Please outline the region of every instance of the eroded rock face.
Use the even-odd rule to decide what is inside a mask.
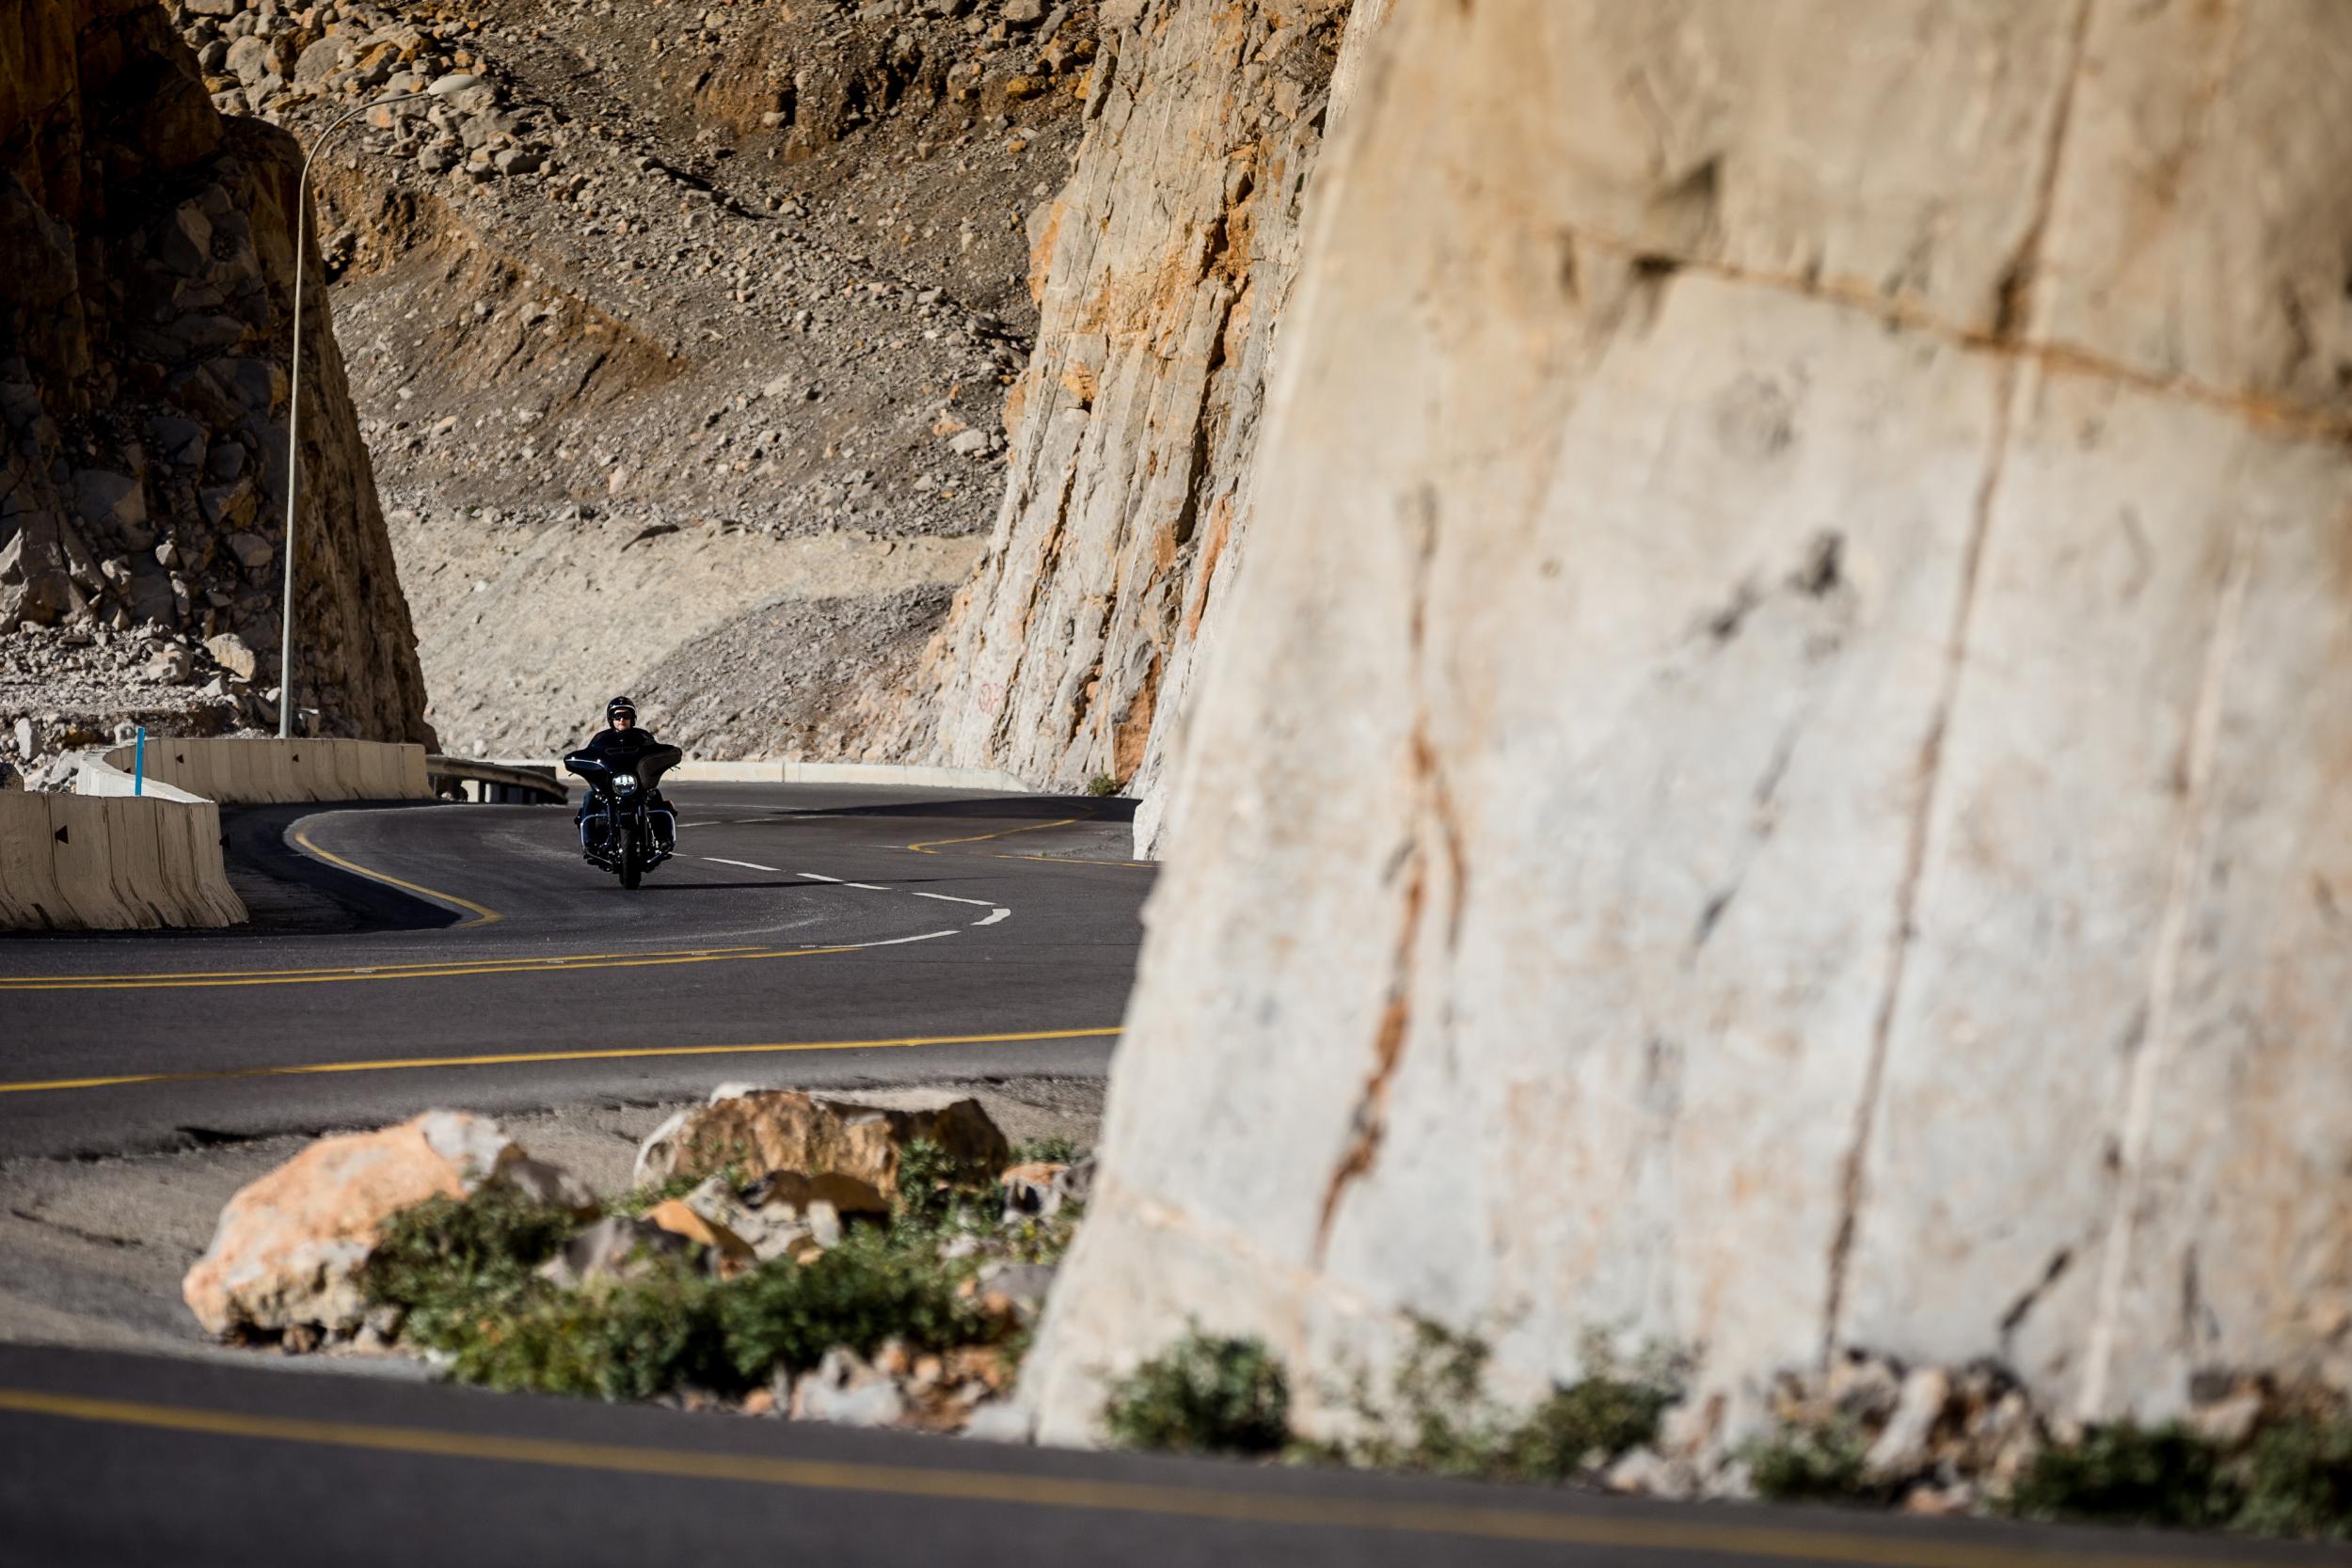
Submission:
[[[809,1179],[790,1195],[797,1208],[822,1201],[838,1213],[887,1212],[898,1194],[901,1151],[916,1139],[930,1142],[956,1160],[1001,1165],[1009,1154],[1008,1143],[977,1101],[946,1093],[899,1093],[867,1103],[854,1098],[775,1090],[721,1094],[708,1103],[676,1115],[647,1137],[640,1151],[634,1178],[640,1184],[661,1181],[676,1174],[707,1175],[732,1170],[747,1180],[780,1172]]]
[[[1006,408],[1013,452],[992,546],[929,657],[898,744],[948,765],[1003,768],[1044,786],[1076,790],[1102,774],[1147,796],[1145,841],[1156,836],[1158,762],[1184,705],[1201,628],[1248,530],[1248,478],[1272,347],[1297,257],[1309,182],[1333,106],[1346,34],[1367,32],[1386,0],[1314,0],[1285,7],[1198,0],[1136,0],[1103,8],[1104,54],[1076,172],[1060,195],[1031,216],[1032,286],[1042,301],[1038,348]]]
[[[13,8],[0,31],[0,255],[10,278],[0,334],[0,641],[26,623],[196,641],[232,635],[255,654],[256,668],[224,676],[216,725],[276,717],[256,688],[276,682],[285,501],[296,143],[280,132],[214,110],[192,55],[151,0],[56,0]],[[318,709],[326,732],[429,741],[412,634],[326,309],[323,281],[314,272],[306,299],[296,701]]]
[[[367,1308],[358,1275],[392,1214],[434,1196],[466,1197],[488,1181],[517,1174],[529,1192],[548,1185],[576,1207],[586,1198],[568,1179],[529,1161],[494,1120],[464,1113],[432,1112],[378,1132],[322,1138],[283,1165],[239,1191],[226,1207],[212,1243],[183,1280],[183,1298],[207,1332],[217,1336],[315,1326],[330,1333],[356,1328]]]
[[[2352,961],[2340,913],[2352,895],[2352,373],[2350,125],[2326,106],[2352,68],[2352,13],[2339,7],[1724,0],[1668,8],[1523,0],[1403,8],[1324,177],[1330,204],[1300,282],[1256,488],[1261,529],[1187,745],[1182,852],[1164,876],[1110,1097],[1102,1180],[1030,1366],[1047,1437],[1085,1435],[1108,1374],[1199,1323],[1267,1337],[1307,1391],[1392,1354],[1413,1313],[1490,1336],[1506,1389],[1575,1376],[1588,1330],[1688,1348],[1729,1434],[1761,1409],[1772,1375],[1864,1345],[1920,1366],[2002,1362],[2046,1410],[2164,1418],[2216,1367],[2352,1381]]]

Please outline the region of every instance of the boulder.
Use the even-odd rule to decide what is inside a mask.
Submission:
[[[636,1277],[664,1257],[691,1257],[697,1244],[689,1237],[642,1219],[624,1215],[607,1215],[574,1234],[562,1252],[540,1266],[538,1275],[564,1289],[576,1289],[597,1282]]]
[[[259,37],[248,35],[230,42],[224,64],[245,87],[251,88],[274,69],[269,45]]]
[[[1003,1194],[1003,1216],[1009,1222],[1018,1218],[1043,1218],[1058,1211],[1062,1200],[1057,1185],[1069,1167],[1057,1162],[1029,1162],[1006,1168],[997,1179]]]
[[[160,252],[166,264],[185,277],[196,277],[208,268],[212,260],[213,226],[209,217],[195,200],[181,203],[173,212],[163,232]]]
[[[147,508],[142,485],[135,478],[120,473],[96,469],[79,471],[75,476],[76,508],[84,520],[101,529],[119,532],[146,523]]]
[[[208,1333],[278,1332],[301,1323],[338,1333],[357,1327],[366,1307],[356,1277],[392,1214],[434,1196],[467,1197],[526,1156],[494,1120],[465,1113],[433,1110],[393,1128],[320,1138],[294,1159],[239,1191],[225,1207],[211,1244],[183,1279],[183,1298]]]
[[[634,1180],[642,1185],[681,1174],[707,1175],[731,1170],[749,1177],[778,1171],[831,1180],[821,1193],[841,1212],[887,1212],[897,1196],[900,1156],[906,1145],[921,1139],[939,1146],[954,1159],[997,1164],[1009,1153],[1006,1140],[975,1100],[942,1094],[877,1096],[865,1100],[778,1090],[726,1095],[674,1117],[652,1133],[640,1149]]]
[[[832,1201],[815,1196],[816,1180],[797,1173],[776,1173],[739,1192],[723,1176],[711,1176],[681,1201],[705,1220],[743,1239],[756,1260],[812,1256],[839,1238],[839,1211]]]
[[[204,645],[216,663],[231,674],[242,679],[251,679],[258,670],[258,655],[235,633],[221,633],[205,640]]]
[[[882,1426],[896,1423],[905,1415],[906,1403],[895,1379],[853,1353],[838,1346],[826,1352],[817,1368],[793,1382],[789,1410],[792,1418],[861,1426]]]
[[[680,1199],[669,1199],[652,1208],[644,1217],[647,1223],[666,1232],[678,1236],[710,1253],[717,1272],[723,1275],[735,1275],[757,1260],[751,1246],[742,1237],[724,1225],[708,1218]]]

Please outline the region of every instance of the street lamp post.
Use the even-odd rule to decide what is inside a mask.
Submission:
[[[291,716],[294,688],[293,657],[296,509],[298,497],[299,452],[298,448],[303,284],[306,261],[308,179],[310,164],[334,134],[354,119],[381,108],[431,97],[444,97],[478,85],[482,78],[472,75],[445,75],[421,90],[398,94],[355,107],[333,121],[317,138],[303,162],[297,184],[297,207],[294,218],[296,247],[290,381],[288,462],[281,634],[279,738],[291,738]]]

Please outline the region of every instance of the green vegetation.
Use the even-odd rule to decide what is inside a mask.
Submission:
[[[899,1193],[890,1229],[906,1245],[936,1248],[961,1233],[979,1239],[994,1256],[1021,1262],[1057,1264],[1074,1239],[1084,1207],[1065,1204],[1057,1213],[1041,1218],[1005,1217],[1002,1190],[987,1164],[960,1162],[928,1140],[914,1140],[902,1152],[898,1177]],[[1014,1160],[1054,1158],[1029,1150],[1071,1147],[1066,1140],[1041,1140],[1017,1148]]]
[[[1489,1479],[1555,1482],[1596,1468],[1654,1438],[1663,1412],[1673,1401],[1680,1365],[1666,1357],[1636,1370],[1621,1369],[1597,1340],[1586,1347],[1592,1374],[1563,1386],[1527,1412],[1506,1415],[1487,1402],[1483,1390],[1489,1350],[1481,1340],[1423,1322],[1384,1400],[1375,1399],[1360,1381],[1351,1398],[1365,1435],[1342,1443],[1285,1442],[1289,1395],[1283,1370],[1263,1343],[1191,1333],[1115,1386],[1104,1414],[1112,1436],[1131,1448],[1267,1453],[1284,1448],[1294,1459]]]
[[[1289,1390],[1283,1368],[1261,1341],[1209,1336],[1194,1330],[1114,1386],[1104,1412],[1107,1428],[1116,1441],[1130,1448],[1184,1452],[1272,1453],[1288,1442]]]
[[[684,1197],[701,1184],[705,1177],[681,1172],[660,1181],[638,1186],[617,1195],[605,1204],[607,1212],[639,1218],[662,1202]]]
[[[404,1338],[443,1355],[453,1379],[501,1388],[639,1400],[687,1385],[732,1394],[764,1383],[780,1368],[803,1370],[836,1344],[868,1355],[889,1338],[924,1351],[989,1341],[1003,1328],[958,1292],[977,1265],[940,1259],[938,1223],[904,1221],[856,1228],[836,1247],[805,1264],[776,1260],[727,1281],[713,1280],[679,1257],[646,1258],[641,1275],[564,1290],[535,1273],[578,1228],[573,1217],[490,1186],[465,1202],[437,1198],[395,1216],[361,1277],[370,1301],[404,1309]]]
[[[2009,1501],[2010,1512],[2028,1517],[2230,1528],[2260,1534],[2352,1538],[2352,1414],[2321,1402],[2268,1421],[2234,1455],[2178,1423],[2147,1428],[2128,1422],[2094,1429],[2077,1445],[2045,1449],[2021,1478]]]
[[[1557,1482],[1599,1467],[1653,1439],[1663,1412],[1673,1402],[1680,1366],[1671,1357],[1652,1356],[1641,1368],[1622,1369],[1603,1339],[1588,1336],[1584,1354],[1589,1375],[1562,1386],[1524,1414],[1507,1414],[1490,1405],[1483,1392],[1489,1348],[1480,1339],[1425,1322],[1417,1324],[1415,1343],[1392,1379],[1390,1399],[1375,1401],[1360,1384],[1352,1400],[1365,1428],[1375,1434],[1338,1448],[1302,1450],[1302,1455],[1369,1466],[1532,1482]]]
[[[1879,1497],[1879,1493],[1865,1483],[1865,1458],[1868,1448],[1862,1433],[1849,1423],[1835,1421],[1786,1427],[1773,1436],[1754,1443],[1745,1450],[1757,1494],[1766,1498],[1789,1501]]]
[[[1047,1163],[1068,1164],[1075,1164],[1086,1156],[1088,1150],[1073,1138],[1058,1133],[1025,1140],[1013,1148],[1012,1164]]]
[[[464,1201],[437,1196],[394,1216],[361,1273],[360,1284],[372,1304],[396,1307],[404,1312],[407,1334],[427,1341],[459,1332],[465,1324],[529,1293],[536,1282],[532,1272],[560,1249],[576,1226],[564,1211],[538,1204],[495,1183]]]
[[[963,1272],[889,1231],[867,1230],[805,1265],[770,1264],[715,1291],[715,1311],[731,1368],[745,1382],[762,1381],[779,1365],[797,1371],[814,1366],[830,1347],[842,1345],[864,1356],[893,1337],[918,1350],[941,1350],[988,1339],[993,1327],[975,1304],[956,1295]]]
[[[989,1212],[987,1199],[997,1191],[993,1172],[986,1163],[961,1160],[930,1139],[914,1139],[900,1151],[897,1180],[898,1191],[893,1219],[895,1228],[935,1229],[957,1218]]]
[[[1091,797],[1107,797],[1117,795],[1121,787],[1118,780],[1107,774],[1097,774],[1089,781],[1086,793]]]

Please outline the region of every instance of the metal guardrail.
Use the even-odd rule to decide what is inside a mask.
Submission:
[[[464,798],[485,803],[565,803],[569,793],[552,767],[541,768],[475,761],[431,754],[426,759],[427,774],[436,794],[445,796],[454,792]]]

